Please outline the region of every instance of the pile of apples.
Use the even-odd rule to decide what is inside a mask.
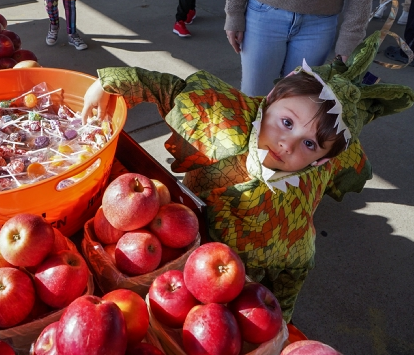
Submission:
[[[32,348],[31,355],[103,355],[135,355],[139,354],[156,355],[165,355],[159,348],[149,342],[143,342],[149,327],[149,315],[146,303],[139,295],[128,289],[117,289],[105,294],[101,297],[93,295],[83,295],[74,300],[64,311],[59,320],[48,325],[38,337]]]
[[[43,217],[28,213],[20,213],[7,220],[0,230],[0,329],[9,328],[27,323],[67,306],[75,299],[85,293],[87,289],[90,272],[84,259],[74,246],[70,247],[70,242],[59,230],[52,227]]]
[[[96,238],[102,245],[119,271],[129,276],[137,276],[152,272],[169,261],[176,259],[186,251],[186,247],[196,240],[199,230],[199,223],[196,214],[188,207],[183,204],[172,202],[170,193],[166,185],[159,181],[138,173],[124,173],[112,181],[105,190],[102,200],[102,205],[97,211],[93,220],[93,225]]]
[[[261,284],[254,282],[246,282],[244,265],[238,254],[225,244],[216,242],[212,242],[201,245],[191,253],[185,264],[183,271],[175,270],[169,270],[155,278],[149,289],[148,298],[149,307],[156,320],[167,327],[182,329],[182,344],[186,354],[193,355],[206,354],[227,355],[237,355],[241,353],[243,341],[256,344],[267,342],[277,337],[283,325],[281,308],[276,298],[271,291]]]
[[[4,16],[0,14],[0,69],[4,69],[13,68],[20,63],[26,62],[25,66],[30,63],[30,66],[38,66],[37,61],[37,57],[32,51],[21,48],[22,44],[21,39],[16,33],[7,29],[7,20]],[[19,65],[19,67],[24,66],[24,65]]]

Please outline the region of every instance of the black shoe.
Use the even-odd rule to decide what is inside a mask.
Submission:
[[[387,58],[404,63],[405,65],[408,61],[408,57],[402,54],[400,48],[396,46],[389,46],[389,47],[385,49],[384,54]],[[413,61],[408,65],[413,66],[414,66],[414,61]]]

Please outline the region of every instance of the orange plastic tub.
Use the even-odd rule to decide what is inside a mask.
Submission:
[[[19,213],[32,213],[41,215],[53,226],[59,229],[65,236],[69,237],[82,228],[88,219],[93,217],[101,202],[103,191],[105,190],[115,153],[118,139],[126,121],[127,109],[123,97],[114,98],[109,109],[114,127],[111,139],[104,147],[87,160],[62,174],[11,190],[0,192],[0,226],[11,217]],[[0,100],[7,100],[18,96],[30,90],[34,86],[42,82],[47,82],[49,92],[59,88],[63,90],[52,95],[53,102],[60,102],[68,106],[74,111],[82,111],[83,97],[88,87],[94,82],[96,78],[87,74],[67,70],[51,68],[22,68],[0,70]],[[87,170],[85,176],[74,184],[61,190],[57,189],[59,182],[85,172]]]

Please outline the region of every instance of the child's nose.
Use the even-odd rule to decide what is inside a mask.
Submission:
[[[290,154],[292,153],[294,148],[292,143],[291,143],[288,141],[287,141],[284,140],[279,142],[279,146],[280,146],[282,150],[288,154]]]

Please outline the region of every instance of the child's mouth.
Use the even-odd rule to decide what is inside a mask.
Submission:
[[[269,148],[269,152],[274,160],[278,161],[283,162],[283,161],[279,155],[278,155],[270,149]]]

